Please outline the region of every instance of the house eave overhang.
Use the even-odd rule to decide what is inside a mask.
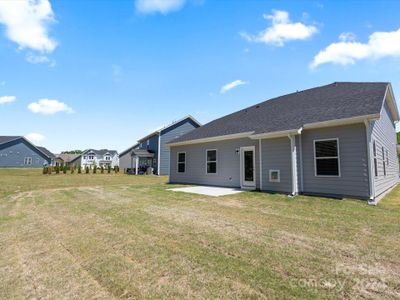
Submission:
[[[269,139],[282,137],[286,137],[288,136],[301,134],[302,128],[297,128],[299,129],[293,129],[281,131],[272,132],[266,133],[254,134],[249,137],[252,139]]]
[[[203,138],[197,139],[179,142],[178,142],[167,144],[168,147],[178,146],[185,145],[195,144],[211,142],[228,140],[235,139],[250,137],[254,132],[255,131],[249,131],[251,132],[246,132],[233,134]]]
[[[379,113],[367,115],[326,121],[305,124],[301,127],[282,131],[278,131],[261,133],[254,134],[254,131],[246,132],[242,133],[219,136],[197,139],[173,143],[167,144],[168,147],[202,143],[242,138],[246,137],[252,139],[269,139],[297,135],[301,134],[303,130],[310,129],[314,129],[328,127],[348,125],[360,123],[364,123],[365,120],[369,120],[371,121],[379,119],[380,115]]]
[[[367,115],[348,118],[338,119],[320,122],[305,124],[303,125],[303,129],[312,129],[328,127],[337,126],[347,125],[359,123],[364,123],[365,120],[375,120],[379,119],[380,115],[380,113],[375,113],[377,114],[373,114]]]

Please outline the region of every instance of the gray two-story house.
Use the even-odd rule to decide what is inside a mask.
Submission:
[[[179,137],[201,126],[199,122],[190,115],[161,128],[138,140],[136,144],[120,153],[120,169],[129,169],[133,170],[137,173],[143,171],[149,167],[153,167],[154,174],[163,175],[169,175],[170,165],[170,150],[167,145],[170,141]]]
[[[375,82],[371,83],[339,82],[327,85],[296,92],[265,101],[213,121],[198,128],[174,140],[169,144],[171,151],[170,182],[233,187],[291,194],[312,194],[342,197],[346,196],[369,199],[370,203],[375,203],[377,198],[399,182],[399,165],[396,153],[396,143],[395,122],[399,122],[399,114],[391,84]]]
[[[0,167],[17,168],[40,168],[44,166],[53,165],[55,156],[49,151],[43,147],[38,147],[33,144],[22,136],[0,136]]]

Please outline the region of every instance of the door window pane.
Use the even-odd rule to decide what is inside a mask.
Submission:
[[[253,169],[254,171],[253,160],[253,151],[244,151],[244,173],[245,181],[254,181],[254,174]]]

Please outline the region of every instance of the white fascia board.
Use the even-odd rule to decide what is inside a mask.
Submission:
[[[241,133],[218,136],[213,137],[190,140],[186,141],[167,144],[168,147],[186,145],[203,143],[210,142],[220,141],[250,137],[254,132],[255,131],[251,131],[249,132],[245,132]]]
[[[364,123],[365,119],[371,120],[375,120],[379,119],[380,115],[379,113],[375,114],[374,114],[356,117],[339,119],[321,122],[311,123],[303,125],[303,129],[311,129],[328,127],[346,125],[360,123]]]
[[[301,134],[302,128],[298,128],[300,129],[294,129],[282,131],[273,132],[267,133],[255,134],[250,136],[251,139],[266,139],[282,137],[286,137],[289,135],[294,135]]]

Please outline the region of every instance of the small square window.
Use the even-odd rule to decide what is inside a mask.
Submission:
[[[272,182],[280,182],[280,170],[269,170],[269,181]]]

